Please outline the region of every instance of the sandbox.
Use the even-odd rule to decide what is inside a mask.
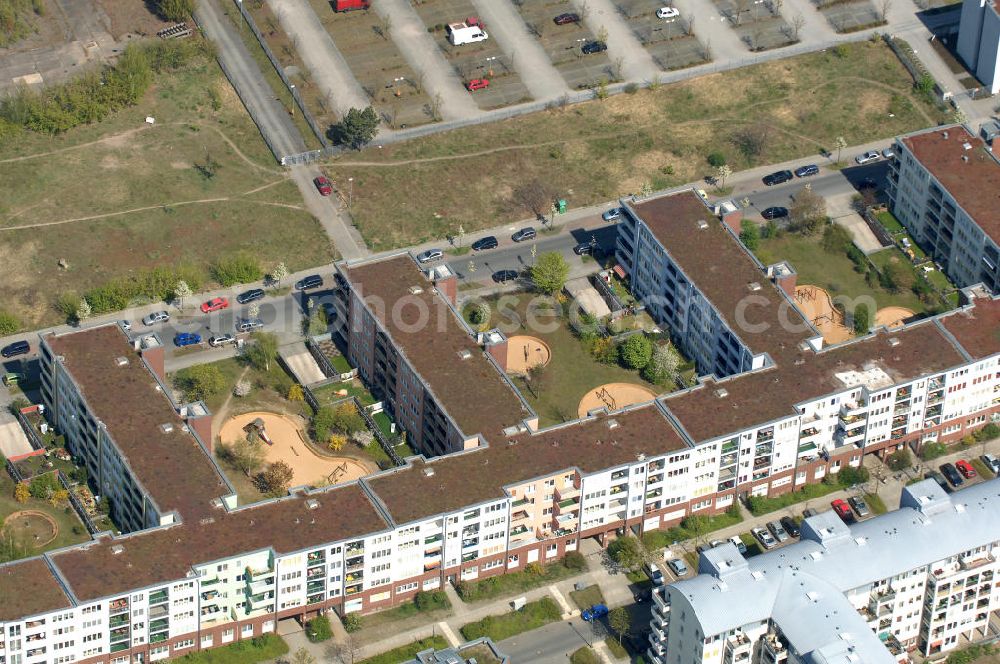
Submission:
[[[526,374],[530,368],[539,365],[547,365],[551,358],[551,351],[547,343],[533,336],[520,335],[508,338],[507,351],[507,369],[508,373],[520,375]]]
[[[852,337],[852,331],[845,326],[843,315],[834,307],[828,292],[821,287],[810,285],[800,285],[795,288],[795,301],[806,317],[821,333],[825,342],[830,344],[842,342]]]
[[[247,436],[245,428],[259,418],[263,422],[265,434],[270,443],[261,442],[265,449],[267,462],[284,461],[293,469],[294,475],[290,486],[335,484],[360,478],[377,470],[375,463],[370,464],[348,457],[327,456],[318,454],[305,442],[306,434],[301,425],[292,417],[271,412],[255,411],[229,418],[221,428],[220,439],[223,444],[230,444]]]
[[[51,517],[43,512],[35,510],[22,510],[10,514],[3,522],[3,528],[16,539],[27,545],[37,548],[41,548],[53,541],[59,535],[59,527]]]
[[[656,398],[657,394],[653,390],[640,385],[628,383],[607,383],[587,392],[581,400],[578,409],[578,417],[585,417],[589,411],[601,408],[606,408],[610,411],[617,410],[633,404],[649,402]]]
[[[914,316],[916,313],[906,307],[892,306],[878,309],[876,316],[876,326],[886,326],[889,328],[897,328],[903,326],[905,320]]]

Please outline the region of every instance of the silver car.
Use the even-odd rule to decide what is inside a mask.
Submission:
[[[877,161],[880,157],[880,154],[876,151],[869,151],[865,153],[856,157],[855,160],[857,164],[862,165],[873,161]]]
[[[170,317],[166,311],[158,311],[149,314],[142,319],[143,325],[150,326],[159,323],[169,321]]]
[[[239,319],[236,324],[236,331],[241,333],[250,332],[263,328],[263,322],[259,319]]]
[[[443,252],[439,249],[431,249],[421,253],[416,256],[417,261],[422,264],[438,260],[443,257]]]
[[[780,544],[781,543],[788,541],[790,538],[787,532],[779,521],[775,520],[767,523],[768,528]]]
[[[764,549],[772,549],[777,543],[773,536],[765,529],[760,527],[756,527],[751,530],[752,535],[758,540]]]

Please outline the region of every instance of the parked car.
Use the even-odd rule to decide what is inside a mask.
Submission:
[[[621,214],[621,208],[613,208],[608,210],[602,214],[602,219],[607,222],[615,221],[620,218]]]
[[[767,523],[767,527],[779,543],[784,543],[790,539],[789,535],[778,521],[771,521]]]
[[[806,519],[817,515],[818,511],[812,508],[808,508],[803,511],[803,518]]]
[[[746,545],[743,541],[739,536],[731,536],[728,541],[732,543],[736,547],[740,554],[746,555],[748,549]]]
[[[699,554],[722,545],[724,542],[720,540],[712,540],[711,542],[700,545],[696,547],[696,552]]]
[[[950,493],[952,489],[943,475],[939,472],[935,470],[930,470],[925,473],[925,478],[935,480],[938,484],[946,493]]]
[[[662,7],[656,10],[656,18],[663,19],[674,18],[678,17],[680,13],[678,9],[674,7]]]
[[[977,473],[973,466],[965,459],[960,459],[955,464],[957,469],[965,479],[970,479],[977,476]]]
[[[818,165],[813,164],[809,164],[798,168],[794,171],[794,176],[801,178],[810,176],[815,175],[819,173],[819,169]]]
[[[589,255],[593,254],[596,250],[596,243],[592,242],[584,242],[576,245],[573,249],[574,253],[581,256],[585,255]]]
[[[229,307],[229,302],[227,298],[223,297],[217,297],[205,302],[201,306],[201,311],[204,313],[208,313],[222,310]]]
[[[673,573],[678,577],[683,577],[689,572],[685,562],[678,558],[673,558],[666,563]]]
[[[264,290],[259,288],[254,288],[239,294],[236,299],[239,304],[244,304],[261,299],[265,296]]]
[[[991,454],[985,454],[980,457],[980,459],[989,470],[995,474],[1000,473],[1000,459]]]
[[[633,597],[636,603],[641,603],[650,599],[652,595],[652,589],[647,587],[638,587],[633,592]]]
[[[890,147],[891,148],[886,148],[882,150],[882,157],[886,159],[891,159],[895,157],[894,149]]]
[[[30,345],[28,341],[16,341],[4,347],[0,350],[0,354],[5,358],[9,358],[21,355],[28,354],[30,351]]]
[[[858,190],[873,189],[877,189],[878,187],[877,182],[873,178],[867,177],[859,181],[857,186]]]
[[[471,247],[473,251],[481,251],[496,248],[498,245],[498,239],[494,236],[487,236],[472,243]]]
[[[149,314],[142,318],[143,325],[150,326],[159,323],[169,321],[170,317],[166,311],[158,311]]]
[[[512,236],[512,240],[515,242],[520,242],[533,239],[538,235],[533,227],[527,227],[515,232]]]
[[[202,340],[200,334],[183,332],[175,335],[174,340],[175,347],[183,347],[200,344]]]
[[[300,280],[295,285],[296,290],[307,290],[319,287],[323,284],[323,279],[321,275],[316,274],[307,276]]]
[[[782,526],[789,535],[794,538],[798,538],[800,535],[800,525],[790,516],[784,516],[779,521]]]
[[[429,249],[417,255],[416,258],[417,262],[422,264],[432,262],[443,258],[443,251],[439,249]]]
[[[513,281],[518,278],[519,274],[516,270],[508,269],[506,270],[500,270],[493,273],[492,280],[496,283],[505,283],[509,281]]]
[[[326,176],[317,176],[313,181],[319,193],[323,196],[327,196],[331,195],[333,190],[331,181]]]
[[[763,218],[769,220],[787,217],[789,214],[788,208],[780,206],[773,206],[764,209],[761,213]]]
[[[877,151],[869,151],[865,153],[856,157],[855,160],[858,165],[861,165],[875,161],[876,161],[881,157]]]
[[[580,22],[580,16],[575,13],[564,13],[556,16],[553,20],[556,25],[564,25],[578,23]]]
[[[602,52],[607,50],[607,45],[603,42],[598,41],[594,41],[583,45],[581,49],[583,54],[593,54]]]
[[[119,324],[124,331],[127,332],[131,331],[131,322],[128,320],[124,320],[124,319],[119,321]]]
[[[953,485],[957,487],[963,484],[964,480],[954,465],[950,463],[945,463],[940,466],[939,469],[946,479]]]
[[[868,517],[871,513],[865,501],[860,496],[853,496],[848,499],[848,503],[854,510],[860,518]]]
[[[787,170],[781,170],[783,171],[778,171],[765,176],[762,180],[766,186],[772,186],[784,183],[793,179],[792,171]]]
[[[477,78],[469,81],[466,86],[469,91],[475,91],[485,89],[489,87],[490,81],[485,78]]]
[[[647,575],[655,586],[663,585],[665,582],[665,578],[661,569],[654,563],[645,563],[643,570]]]
[[[831,502],[831,505],[836,514],[847,524],[851,524],[855,522],[854,516],[848,503],[841,499],[836,499]]]
[[[208,342],[211,347],[219,347],[230,344],[235,344],[237,340],[233,334],[226,333],[228,334],[217,335],[210,338]]]
[[[609,611],[608,607],[603,604],[595,604],[582,612],[581,617],[588,622],[592,622],[608,615]]]
[[[759,526],[751,529],[751,533],[760,543],[764,549],[770,549],[776,546],[777,542],[768,530]]]
[[[263,323],[264,322],[257,318],[250,319],[241,319],[236,322],[236,332],[243,333],[252,332],[264,327]]]

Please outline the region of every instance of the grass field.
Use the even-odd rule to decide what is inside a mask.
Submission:
[[[245,110],[214,61],[202,59],[179,73],[157,75],[155,84],[137,106],[114,114],[102,123],[81,126],[55,138],[25,131],[0,145],[0,255],[9,270],[0,291],[3,307],[30,327],[57,322],[64,318],[52,305],[62,292],[81,292],[114,278],[159,265],[186,263],[203,269],[221,256],[244,250],[258,257],[266,268],[282,260],[291,271],[331,260],[333,252],[320,224],[305,210],[296,187],[277,166]],[[145,124],[145,116],[155,117],[155,125]],[[58,260],[66,261],[68,269],[58,268]]]
[[[397,664],[414,658],[417,653],[430,648],[437,650],[448,648],[450,644],[446,641],[444,637],[435,635],[435,636],[411,643],[364,660],[360,660],[357,664]]]
[[[832,149],[835,137],[842,136],[852,145],[937,124],[937,110],[911,92],[911,78],[886,45],[865,42],[847,45],[842,56],[829,52],[815,53],[698,78],[637,93],[555,109],[481,127],[468,128],[339,158],[327,167],[333,179],[353,177],[353,217],[372,249],[380,250],[443,237],[462,225],[467,232],[532,216],[511,202],[514,189],[537,178],[576,208],[640,190],[646,183],[657,189],[699,179],[714,172],[704,159],[712,151],[723,151],[734,171]],[[757,153],[741,154],[734,134],[749,127],[763,131],[765,147]]]
[[[599,586],[595,584],[580,590],[575,590],[570,592],[570,598],[577,607],[582,610],[586,609],[596,604],[604,604],[604,598]]]
[[[44,551],[56,549],[86,541],[90,539],[86,529],[68,502],[59,506],[53,506],[49,501],[30,498],[24,503],[19,503],[13,498],[15,485],[14,481],[4,472],[0,472],[0,524],[13,513],[24,510],[31,510],[45,513],[55,521],[58,531],[55,539],[43,547],[36,548],[29,545],[29,556],[38,555]]]
[[[460,630],[463,637],[468,640],[474,640],[483,636],[487,636],[497,642],[524,632],[536,629],[549,623],[558,621],[561,617],[561,612],[555,601],[548,597],[529,603],[519,610],[497,615],[488,616],[479,621],[464,625]]]

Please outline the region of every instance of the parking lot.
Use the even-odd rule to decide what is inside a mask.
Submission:
[[[784,19],[777,4],[770,0],[712,0],[719,11],[729,19],[729,23],[747,48],[752,51],[763,51],[792,44],[797,40],[794,30]]]
[[[622,0],[616,4],[619,12],[631,29],[636,38],[651,55],[659,68],[666,70],[680,69],[704,62],[709,59],[707,51],[693,31],[693,17],[689,14],[680,13],[677,17],[659,18],[655,11],[666,4],[660,0],[632,0],[628,2]]]
[[[848,33],[885,23],[873,3],[868,0],[859,0],[844,2],[834,0],[830,2],[818,4],[820,11],[832,27],[839,33]]]

